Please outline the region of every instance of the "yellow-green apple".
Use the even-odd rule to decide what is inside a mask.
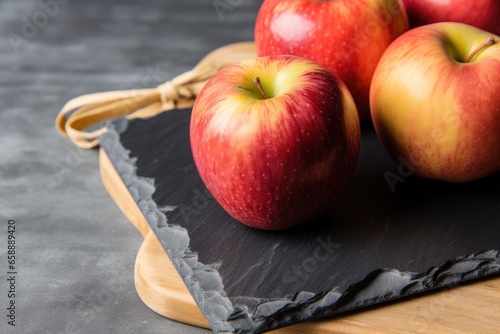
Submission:
[[[354,97],[361,120],[369,120],[369,87],[374,70],[383,53],[393,40],[408,29],[407,17],[401,0],[332,0],[328,1],[308,0],[266,0],[260,8],[255,25],[255,41],[258,55],[263,56],[282,54],[289,54],[311,59],[327,67],[342,79]]]
[[[410,163],[416,174],[422,177],[452,182],[466,182],[482,178],[500,170],[500,37],[466,24],[446,22],[428,25],[412,29],[393,42],[381,59],[373,78],[370,95],[372,118],[378,135],[392,157],[396,160],[404,159]]]
[[[500,35],[500,0],[403,0],[409,19],[410,25],[413,27],[434,23],[443,22],[456,22],[468,24],[490,32],[495,34]]]
[[[341,80],[324,67],[310,60],[292,56],[273,56],[252,59],[230,65],[211,78],[201,91],[194,104],[190,126],[190,141],[195,164],[204,183],[213,196],[229,214],[242,223],[259,229],[274,230],[286,229],[312,220],[329,210],[337,197],[342,193],[356,165],[360,142],[360,126],[355,104],[348,90]]]

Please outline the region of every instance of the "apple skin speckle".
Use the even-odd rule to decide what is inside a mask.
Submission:
[[[270,230],[282,230],[308,222],[329,210],[345,188],[355,168],[359,152],[360,138],[359,120],[353,99],[345,85],[325,67],[306,59],[290,56],[274,56],[254,59],[229,66],[211,78],[200,93],[193,108],[190,129],[190,138],[194,161],[203,181],[214,197],[229,214],[242,223],[255,228]],[[264,100],[252,90],[252,77],[260,74],[263,87],[276,94]],[[280,87],[273,87],[280,73],[290,75],[289,80],[280,81]],[[240,90],[234,87],[247,87]]]
[[[500,44],[494,43],[467,65],[456,58],[465,60],[476,47],[491,37],[491,33],[461,23],[443,22],[414,28],[396,40],[386,51],[381,59],[373,78],[371,90],[371,107],[374,127],[380,140],[391,157],[400,165],[403,159],[405,164],[411,165],[412,174],[423,178],[459,183],[475,181],[500,171],[500,93]]]
[[[327,67],[344,81],[354,98],[361,120],[370,120],[369,99],[369,90],[372,77],[377,64],[384,51],[394,40],[408,29],[408,21],[401,0],[344,0],[328,1],[306,0],[266,0],[260,8],[255,25],[255,39],[258,55],[263,56],[286,54],[298,56],[313,60]]]

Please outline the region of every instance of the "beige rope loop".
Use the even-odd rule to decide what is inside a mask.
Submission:
[[[107,128],[100,128],[91,132],[84,131],[89,127],[117,117],[138,118],[152,117],[166,111],[178,108],[187,108],[192,106],[199,93],[208,80],[223,68],[235,62],[256,57],[255,46],[253,42],[242,42],[224,46],[213,51],[203,58],[194,68],[155,88],[107,92],[84,95],[71,100],[63,107],[56,119],[56,128],[62,136],[68,136],[75,145],[84,148],[93,148],[99,144],[99,136],[106,132]]]

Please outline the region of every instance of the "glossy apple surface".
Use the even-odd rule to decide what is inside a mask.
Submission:
[[[289,56],[273,56],[256,58],[229,66],[210,79],[197,98],[193,109],[190,127],[190,141],[195,164],[203,181],[213,196],[229,214],[242,223],[259,229],[280,230],[308,222],[325,213],[344,189],[354,170],[358,157],[360,141],[360,127],[356,107],[348,90],[342,81],[321,65],[306,59]],[[254,82],[258,76],[265,98]]]
[[[371,88],[371,100],[372,118],[379,137],[394,159],[404,158],[411,163],[417,175],[427,178],[453,182],[465,182],[479,179],[500,170],[500,38],[490,33],[465,24],[453,23],[438,23],[413,29],[396,40],[385,53],[376,69]]]
[[[456,22],[468,24],[490,32],[500,36],[500,0],[403,0],[412,27],[441,22]]]
[[[328,1],[306,0],[266,0],[260,8],[255,24],[255,39],[258,55],[263,56],[285,54],[295,55],[314,60],[330,69],[343,80],[354,97],[361,120],[369,120],[369,87],[374,70],[383,53],[393,40],[408,29],[407,17],[401,0],[342,0]]]

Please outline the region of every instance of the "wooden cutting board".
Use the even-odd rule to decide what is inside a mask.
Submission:
[[[500,333],[500,276],[439,291],[392,303],[337,317],[301,323],[273,331],[273,333],[478,333]],[[110,195],[131,222],[145,238],[137,257],[135,267],[135,281],[137,292],[145,304],[156,312],[171,319],[192,325],[208,328],[208,324],[156,237],[151,231],[148,223],[109,159],[105,151],[100,149],[100,169],[103,182]]]

